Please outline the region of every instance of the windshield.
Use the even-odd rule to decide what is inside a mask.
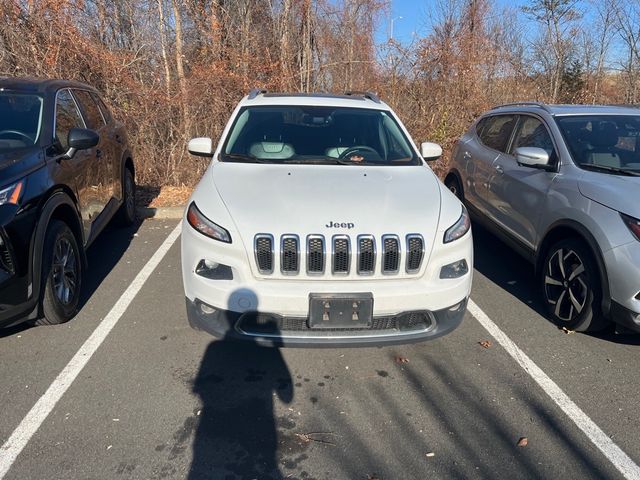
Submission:
[[[0,92],[0,153],[4,153],[25,148],[34,146],[38,140],[40,134],[42,119],[42,110],[43,102],[42,97],[36,95],[5,92]]]
[[[576,116],[558,117],[556,120],[563,134],[573,158],[576,163],[583,168],[600,171],[604,173],[625,173],[632,174],[640,172],[640,115],[591,115],[587,116]]]
[[[261,106],[242,109],[229,133],[220,157],[221,161],[277,163],[372,165],[419,165],[420,161],[397,123],[388,112],[370,109],[306,106]]]

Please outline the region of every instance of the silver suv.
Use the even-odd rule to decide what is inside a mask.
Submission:
[[[494,232],[535,265],[539,284],[550,317],[558,324],[572,330],[591,331],[603,328],[609,319],[635,331],[640,331],[640,110],[626,107],[549,105],[529,102],[499,106],[482,115],[458,142],[453,153],[451,168],[444,183],[466,204],[474,219]]]

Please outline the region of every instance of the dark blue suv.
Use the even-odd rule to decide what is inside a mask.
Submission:
[[[33,319],[37,324],[57,324],[69,320],[78,310],[83,271],[86,266],[85,250],[117,213],[124,224],[135,222],[135,196],[134,165],[123,125],[115,120],[95,89],[80,83],[58,80],[0,78],[0,328]]]

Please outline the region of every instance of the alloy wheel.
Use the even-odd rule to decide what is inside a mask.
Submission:
[[[566,322],[573,321],[584,309],[588,300],[590,288],[590,284],[584,262],[576,252],[572,249],[559,248],[549,258],[546,268],[544,280],[545,296],[548,303],[553,306],[553,313],[559,319]]]
[[[65,305],[69,305],[73,300],[76,293],[78,276],[78,265],[77,256],[73,246],[67,238],[62,237],[57,240],[54,247],[54,251],[52,267],[53,290],[58,301]]]

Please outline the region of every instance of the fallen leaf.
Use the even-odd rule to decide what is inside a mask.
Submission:
[[[565,327],[562,327],[561,330],[566,334],[572,334],[576,332],[574,330],[570,330]]]
[[[395,358],[395,362],[400,364],[404,364],[409,363],[409,359],[405,357],[401,356],[396,356]]]
[[[492,345],[491,341],[487,340],[483,340],[483,341],[478,342],[483,348],[487,349],[491,347]]]
[[[522,437],[518,440],[517,445],[519,447],[524,447],[528,445],[528,441],[527,437]]]

